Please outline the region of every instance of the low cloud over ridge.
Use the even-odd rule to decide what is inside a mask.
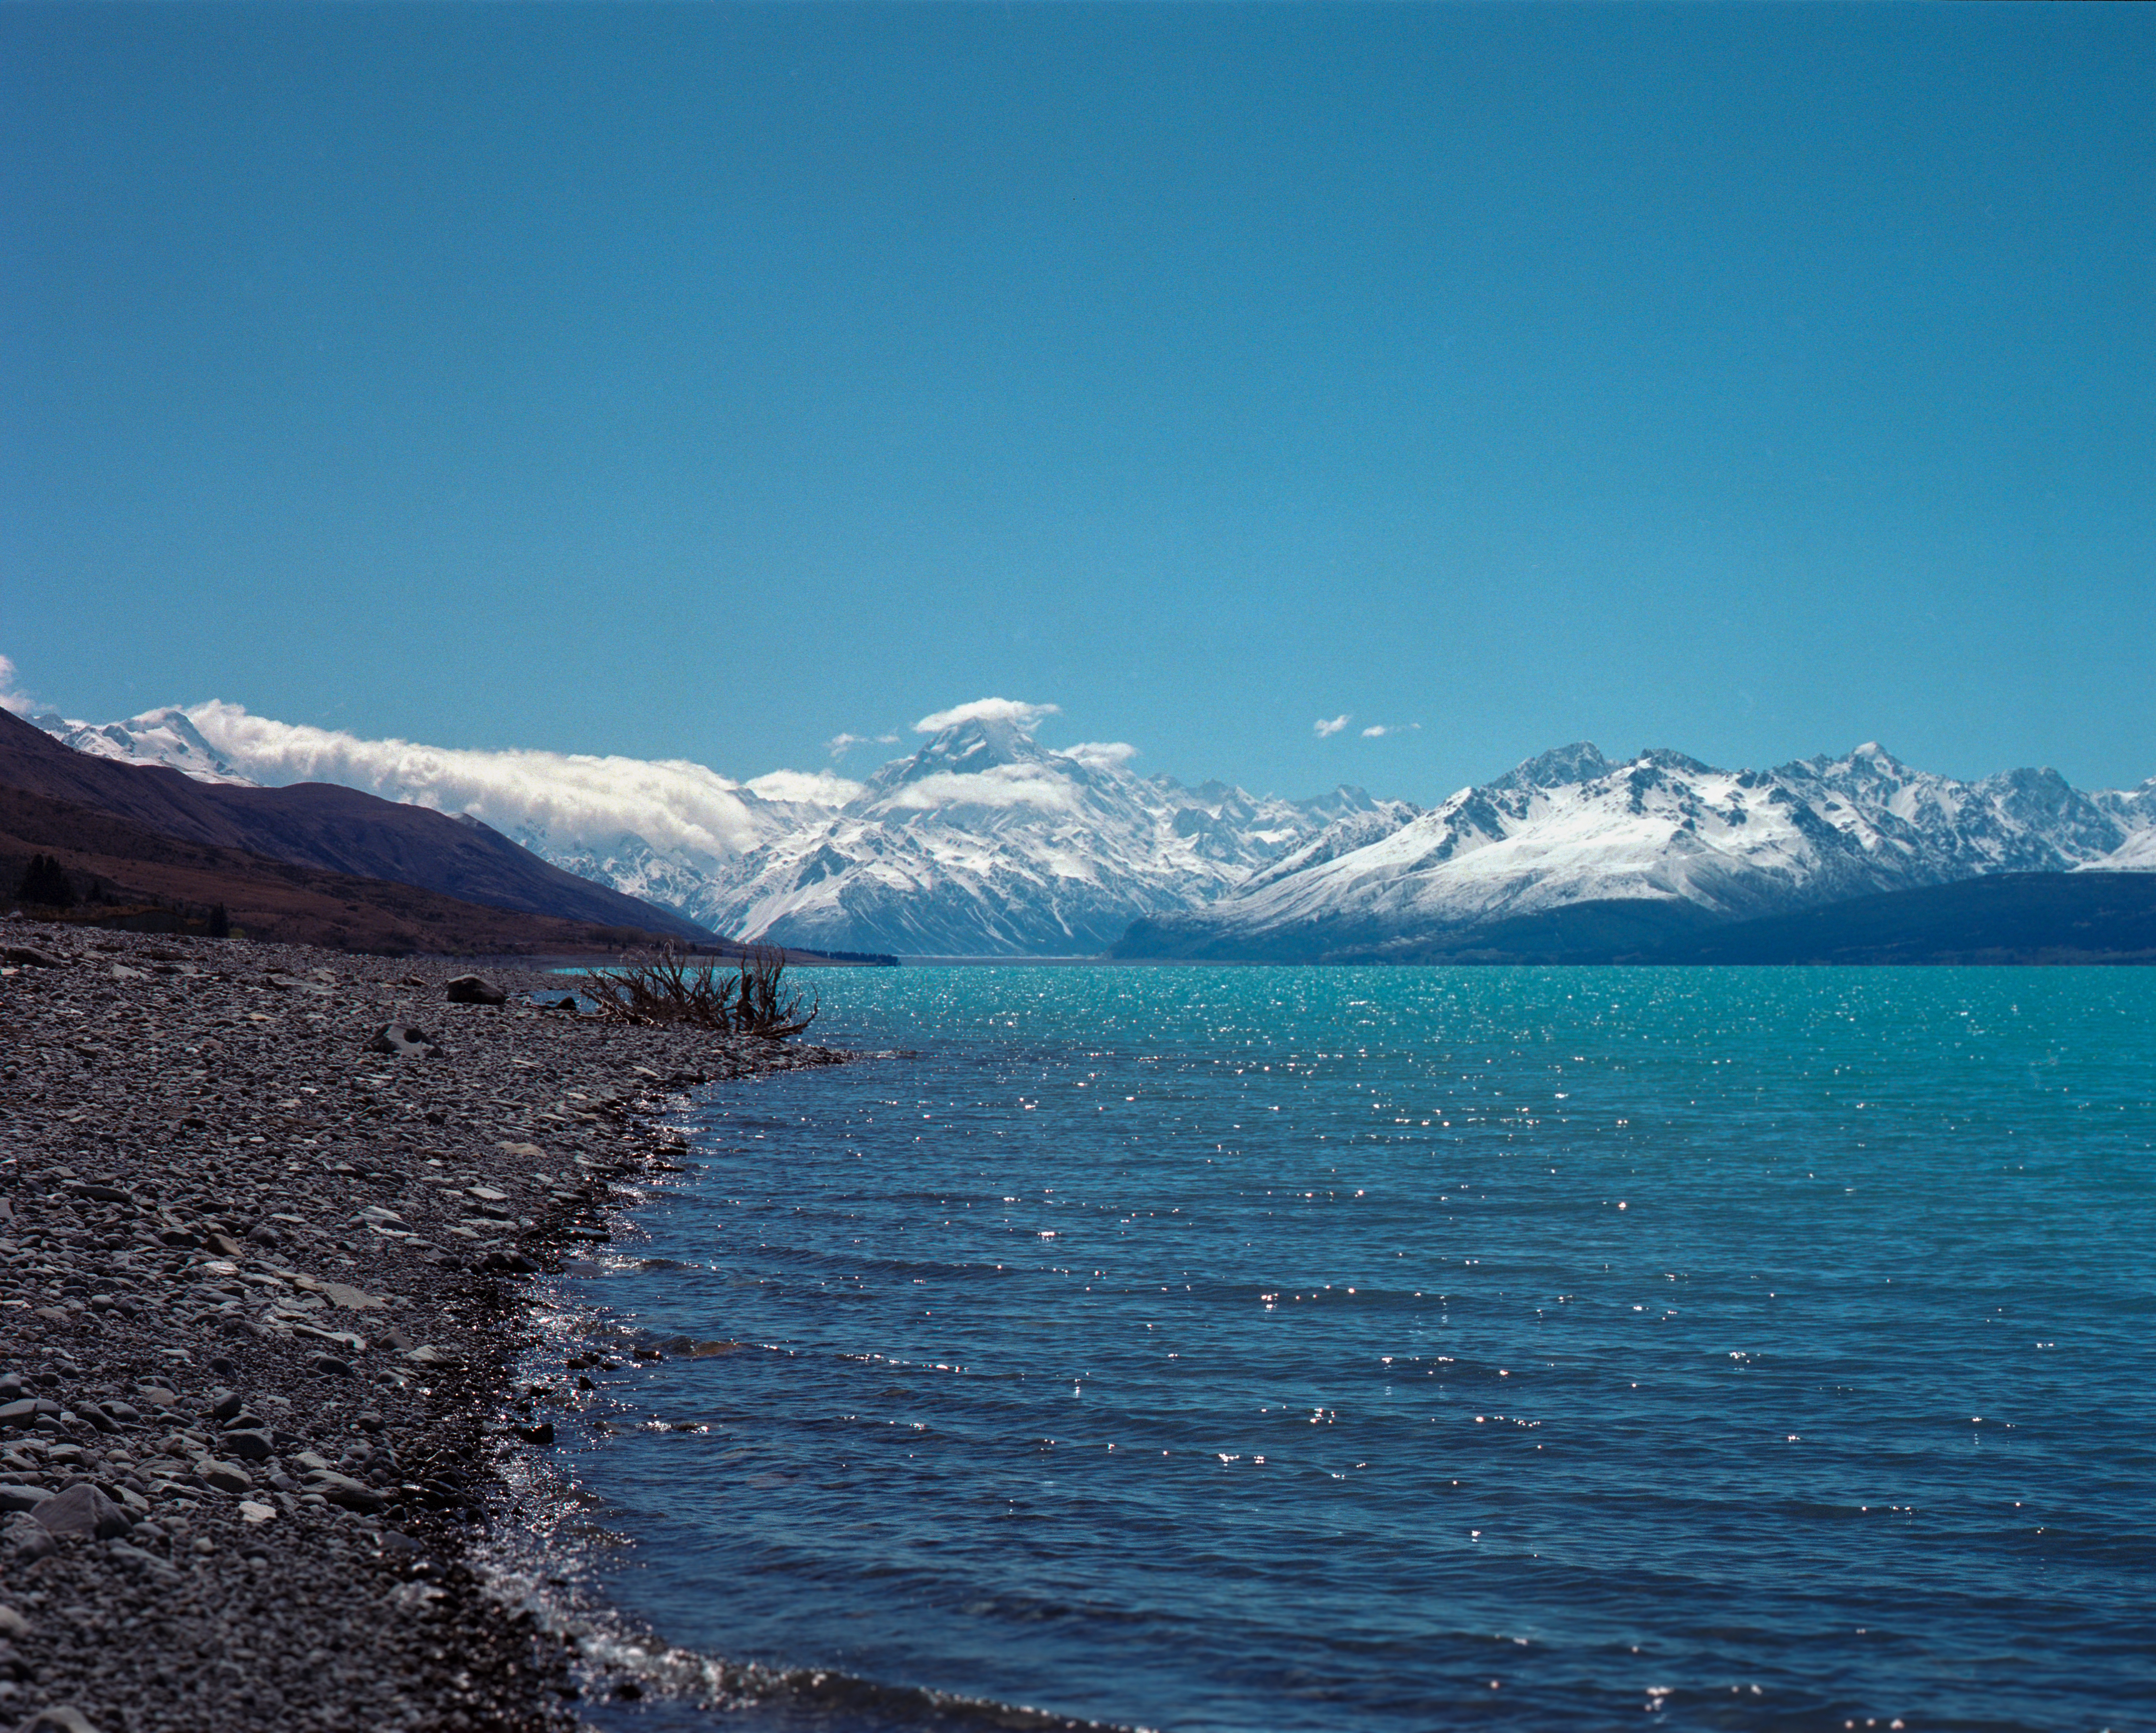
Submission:
[[[932,774],[898,785],[878,804],[884,810],[939,810],[957,807],[1006,809],[1024,806],[1043,810],[1075,812],[1079,808],[1071,785],[1032,766],[998,765],[981,772]]]
[[[834,807],[860,793],[860,784],[827,774],[778,771],[743,784],[689,760],[648,760],[525,749],[492,751],[433,747],[398,739],[367,740],[346,733],[255,717],[239,706],[215,701],[187,708],[186,715],[236,770],[264,784],[328,781],[451,813],[468,813],[508,835],[531,826],[595,846],[633,833],[660,850],[729,856],[753,848],[768,829],[768,820],[755,810],[764,802]]]
[[[1059,705],[1037,704],[989,697],[932,713],[913,724],[916,733],[932,734],[969,721],[1010,723],[1022,731],[1030,732],[1043,718],[1061,713]]]
[[[842,731],[827,743],[829,753],[834,759],[841,759],[855,747],[873,744],[888,745],[896,743],[900,737],[895,732],[871,737]]]
[[[0,708],[18,715],[28,715],[36,706],[33,697],[18,687],[17,666],[9,657],[0,656]]]
[[[1059,750],[1061,756],[1095,769],[1117,767],[1126,764],[1138,755],[1140,748],[1124,742],[1082,742]]]
[[[279,721],[222,700],[157,709],[111,725],[66,724],[100,738],[88,749],[136,762],[214,765],[224,779],[276,786],[316,781],[358,789],[385,799],[475,818],[556,858],[634,859],[639,842],[680,866],[708,873],[778,842],[857,820],[1027,809],[1061,817],[1083,811],[1091,777],[1122,775],[1139,749],[1127,742],[1097,740],[983,768],[922,766],[929,774],[863,783],[826,769],[780,769],[742,780],[687,759],[651,760],[536,749],[445,748],[397,738],[367,738],[346,730]],[[916,726],[928,734],[968,722],[1024,733],[1060,707],[989,697],[932,713]],[[899,736],[838,735],[833,748],[895,746]],[[0,658],[0,694],[28,708],[10,662]]]

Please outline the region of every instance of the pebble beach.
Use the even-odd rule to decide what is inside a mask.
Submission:
[[[472,965],[0,921],[0,1726],[23,1733],[151,1733],[151,1730],[551,1728],[572,1725],[590,1679],[573,1648],[475,1568],[474,1547],[503,1511],[502,1464],[550,1444],[549,1390],[515,1385],[515,1359],[530,1339],[527,1279],[608,1236],[620,1183],[667,1165],[675,1144],[654,1116],[690,1086],[840,1060],[818,1046],[606,1023],[562,1005],[562,978],[517,966],[480,970],[503,1003],[452,1003],[449,985]]]

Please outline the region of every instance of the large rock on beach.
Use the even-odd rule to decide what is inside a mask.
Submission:
[[[57,1535],[83,1535],[105,1540],[128,1534],[135,1522],[124,1508],[109,1499],[94,1485],[84,1484],[69,1488],[34,1506],[33,1516],[49,1533]]]
[[[370,1514],[387,1508],[388,1501],[382,1494],[357,1479],[333,1470],[323,1469],[311,1471],[305,1482],[309,1491],[318,1492],[331,1503],[348,1509]]]
[[[0,1540],[14,1554],[17,1565],[32,1564],[55,1552],[57,1545],[52,1535],[31,1514],[23,1514],[7,1518],[4,1528],[0,1530]]]
[[[429,1057],[439,1056],[442,1048],[434,1036],[416,1025],[391,1023],[380,1029],[367,1044],[368,1051],[407,1057]]]
[[[447,1000],[451,1003],[496,1005],[506,1004],[508,995],[505,988],[482,976],[475,974],[455,977],[445,984],[444,990]]]

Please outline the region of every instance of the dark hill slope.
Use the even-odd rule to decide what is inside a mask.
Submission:
[[[1863,897],[1799,913],[1725,925],[1649,951],[1640,960],[1700,964],[1837,964],[2156,963],[2156,872],[2091,871],[2066,873],[2005,874]]]
[[[1693,904],[1640,899],[1590,902],[1409,940],[1317,926],[1270,932],[1250,951],[1177,946],[1191,933],[1210,938],[1205,928],[1163,918],[1137,922],[1112,954],[1133,959],[1345,964],[1666,964],[2156,963],[2156,872],[2090,872],[2005,874],[1857,897],[1797,913],[1738,922],[1717,921]]]
[[[1670,899],[1620,898],[1585,902],[1533,914],[1408,937],[1388,932],[1381,921],[1342,919],[1276,928],[1248,935],[1223,929],[1180,911],[1136,921],[1108,954],[1116,959],[1292,964],[1320,963],[1564,963],[1614,960],[1657,949],[1715,923],[1716,918],[1696,904]]]
[[[629,927],[686,940],[709,940],[713,935],[685,918],[556,868],[484,825],[327,784],[259,789],[204,784],[167,768],[122,764],[74,752],[28,723],[0,710],[0,784],[105,814],[143,831],[336,873],[419,887],[472,903],[609,927]]]
[[[468,902],[411,885],[344,875],[167,836],[80,805],[0,785],[0,892],[13,889],[34,853],[55,856],[79,893],[96,886],[105,902],[77,910],[85,918],[98,918],[105,908],[162,902],[197,918],[223,904],[234,924],[254,938],[391,954],[581,954],[649,942],[646,933]]]

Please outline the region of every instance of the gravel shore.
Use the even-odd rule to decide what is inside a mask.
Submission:
[[[23,1733],[203,1733],[251,1729],[542,1729],[573,1725],[577,1692],[563,1643],[490,1595],[466,1559],[505,1453],[545,1448],[545,1413],[510,1384],[526,1331],[522,1278],[575,1245],[607,1238],[611,1181],[666,1160],[669,1137],[648,1116],[689,1085],[839,1060],[829,1049],[619,1026],[526,1001],[562,994],[559,977],[488,969],[506,1005],[450,1004],[444,989],[464,965],[371,958],[239,941],[189,941],[0,921],[0,1726]]]

